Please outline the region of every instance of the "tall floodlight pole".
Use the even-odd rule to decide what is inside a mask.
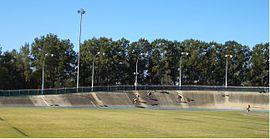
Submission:
[[[135,85],[135,90],[137,90],[138,81],[137,80],[138,77],[137,77],[139,73],[138,72],[138,63],[140,56],[144,55],[143,54],[139,54],[136,61],[136,69],[134,75],[135,73],[135,80],[134,87]]]
[[[182,84],[181,80],[182,76],[182,70],[181,72],[182,68],[181,65],[182,67],[182,56],[184,55],[188,56],[190,54],[186,52],[181,52],[180,59],[179,72],[179,88],[181,88]]]
[[[92,64],[92,79],[91,77],[92,83],[91,89],[93,92],[94,84],[94,72],[95,62],[96,56],[100,54],[100,52],[98,52],[94,57]],[[105,55],[105,53],[102,53],[102,55]]]
[[[77,70],[77,87],[76,85],[77,89],[77,93],[78,92],[79,86],[79,76],[80,62],[80,53],[81,39],[81,35],[82,21],[83,14],[85,14],[85,11],[82,7],[79,11],[78,9],[78,13],[80,14],[80,25],[79,40],[79,50],[78,55]]]
[[[228,84],[227,83],[227,78],[228,72],[227,74],[228,70],[228,58],[232,58],[232,55],[225,55],[226,60],[226,64],[225,75],[225,87],[226,89]]]
[[[46,56],[48,56],[48,53],[46,53],[44,57],[44,58],[42,66],[42,89],[41,87],[42,91],[42,96],[44,93],[44,87],[45,75],[45,71],[44,73],[45,69],[45,64]],[[52,53],[50,56],[54,56]]]

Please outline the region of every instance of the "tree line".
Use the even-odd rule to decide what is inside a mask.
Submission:
[[[103,37],[99,38],[94,38],[86,40],[81,44],[80,51],[80,86],[91,86],[92,67],[95,56],[95,75],[94,79],[95,85],[103,86],[114,85],[133,85],[135,78],[135,65],[138,58],[138,83],[144,85],[177,85],[178,83],[180,60],[182,56],[182,85],[224,85],[225,75],[226,55],[232,55],[232,58],[228,58],[228,85],[239,86],[268,86],[269,82],[269,59],[269,43],[258,44],[250,48],[235,41],[228,41],[223,44],[215,42],[206,42],[192,39],[188,39],[181,42],[164,39],[156,39],[151,42],[142,38],[135,42],[131,42],[124,38],[117,40],[113,40],[110,38]],[[76,87],[76,73],[78,54],[73,50],[74,45],[67,39],[61,39],[53,34],[49,34],[37,38],[30,44],[27,43],[21,46],[20,50],[7,51],[3,52],[0,47],[0,89],[16,89],[41,88],[42,66],[45,59],[45,88]],[[181,55],[182,52],[186,52],[190,55]]]

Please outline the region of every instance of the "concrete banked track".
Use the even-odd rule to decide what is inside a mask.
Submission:
[[[237,92],[215,91],[163,91],[159,90],[157,91],[130,91],[108,92],[77,93],[69,94],[47,95],[21,96],[0,97],[0,106],[5,106],[40,107],[52,107],[50,106],[59,107],[110,107],[114,108],[119,107],[127,108],[132,107],[150,108],[165,109],[179,109],[183,108],[192,109],[200,108],[205,109],[240,109],[244,110],[249,104],[253,110],[269,110],[269,93],[249,92]],[[137,94],[140,95],[135,103],[134,99]],[[146,94],[151,92],[150,97]]]

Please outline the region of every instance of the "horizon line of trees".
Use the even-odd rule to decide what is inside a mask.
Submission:
[[[113,40],[110,38],[103,37],[99,38],[94,38],[86,40],[81,44],[80,51],[80,86],[91,86],[92,65],[95,55],[95,73],[94,84],[98,86],[119,85],[133,85],[135,78],[135,71],[136,61],[138,57],[140,58],[138,64],[138,83],[144,85],[178,85],[179,69],[181,52],[188,52],[190,55],[182,57],[182,85],[224,85],[225,77],[225,65],[226,59],[225,55],[233,55],[228,60],[228,86],[269,86],[269,43],[259,44],[255,45],[252,49],[235,41],[228,41],[223,44],[215,42],[206,42],[198,40],[190,39],[182,41],[172,41],[165,39],[157,39],[151,42],[143,38],[131,43],[130,41],[124,38],[117,40]],[[18,89],[41,88],[42,66],[46,56],[45,67],[45,88],[76,87],[76,70],[78,55],[73,49],[74,45],[67,39],[63,40],[52,34],[48,34],[35,39],[31,44],[27,43],[21,46],[19,51],[15,50],[3,52],[0,46],[0,89]],[[101,54],[97,55],[99,51]]]

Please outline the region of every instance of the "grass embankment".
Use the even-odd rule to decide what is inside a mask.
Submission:
[[[256,137],[269,138],[269,123],[268,112],[252,112],[248,113],[239,111],[196,111],[174,110],[161,110],[139,109],[101,109],[69,108],[0,108],[0,137],[48,137],[139,137],[182,137],[235,137],[239,138],[250,137]]]

